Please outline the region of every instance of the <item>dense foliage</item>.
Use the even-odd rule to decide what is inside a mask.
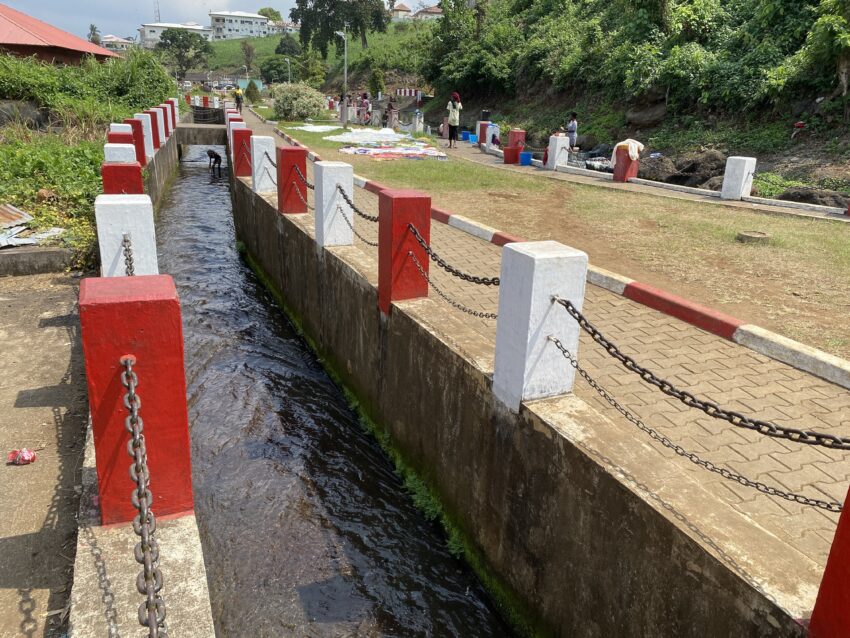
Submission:
[[[246,98],[249,103],[254,104],[260,101],[261,97],[260,92],[254,80],[250,80],[246,88],[245,93]]]
[[[479,16],[466,0],[441,0],[444,16],[438,23],[423,74],[435,84],[481,94],[524,94],[542,82],[560,92],[603,93],[615,99],[666,98],[670,107],[699,107],[734,112],[780,105],[798,97],[846,97],[850,68],[850,2],[837,0],[491,0]]]
[[[271,90],[271,94],[274,99],[274,108],[276,117],[280,120],[300,120],[320,115],[324,108],[324,97],[320,92],[306,84],[300,83],[274,85]]]
[[[109,122],[118,121],[138,110],[163,101],[173,93],[174,83],[153,53],[134,48],[123,58],[116,58],[100,63],[89,57],[79,66],[54,66],[40,62],[33,58],[21,58],[0,54],[0,99],[30,100],[49,110],[54,120],[61,125],[82,127],[88,129],[106,126]]]
[[[182,80],[189,70],[205,65],[213,51],[209,41],[199,34],[182,29],[169,28],[164,30],[156,46],[157,50],[161,52],[176,71],[178,79]]]
[[[295,6],[290,12],[291,19],[300,24],[299,36],[303,46],[311,45],[321,52],[323,57],[327,56],[328,49],[331,44],[341,45],[340,38],[336,35],[337,31],[348,31],[348,38],[359,37],[362,47],[367,48],[367,33],[374,31],[385,31],[389,21],[389,13],[383,0],[295,0]]]

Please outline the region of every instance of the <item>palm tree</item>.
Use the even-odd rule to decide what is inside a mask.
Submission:
[[[95,24],[90,24],[88,37],[89,41],[100,46],[101,42],[100,34],[99,30]]]

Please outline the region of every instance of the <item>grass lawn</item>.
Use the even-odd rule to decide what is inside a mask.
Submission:
[[[253,63],[253,75],[257,75],[257,70],[262,61],[268,57],[274,55],[276,48],[280,42],[281,35],[233,40],[224,40],[211,42],[213,53],[209,60],[209,70],[229,72],[239,70],[244,63],[244,59],[241,47],[243,41],[249,41],[255,48],[255,55]]]
[[[850,305],[850,224],[775,216],[742,209],[581,184],[547,178],[539,171],[511,172],[452,156],[449,161],[378,161],[333,152],[343,145],[323,140],[326,135],[291,130],[291,134],[327,159],[353,163],[356,173],[391,186],[420,189],[431,194],[436,204],[494,227],[530,239],[554,239],[586,251],[596,265],[670,291],[832,353],[850,358],[850,339],[844,326]],[[739,243],[734,237],[741,230],[759,230],[771,234],[770,244],[759,246]],[[467,148],[461,152],[473,159],[485,157]],[[285,129],[296,124],[283,123]]]

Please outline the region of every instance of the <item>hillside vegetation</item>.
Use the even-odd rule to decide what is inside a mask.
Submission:
[[[248,41],[255,49],[252,73],[255,73],[262,61],[275,54],[275,49],[280,41],[280,36],[266,36],[268,37],[249,38],[233,40],[223,40],[210,42],[214,53],[210,56],[208,63],[210,70],[228,73],[240,71],[243,64],[245,64],[242,49],[242,42]]]

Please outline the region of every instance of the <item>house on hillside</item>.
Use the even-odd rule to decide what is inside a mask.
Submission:
[[[91,55],[101,61],[117,56],[115,53],[0,3],[0,50],[22,57],[34,56],[46,62],[74,65],[79,64],[84,56]]]
[[[240,11],[212,11],[209,13],[211,21],[212,39],[217,41],[255,37],[264,37],[276,33],[275,28],[269,19],[262,15]]]
[[[440,18],[443,14],[442,10],[439,6],[435,5],[436,6],[426,7],[416,12],[412,17],[415,19],[428,20],[432,20]]]
[[[205,27],[195,22],[189,22],[180,24],[172,23],[156,22],[158,23],[143,23],[139,29],[139,42],[144,48],[151,49],[155,48],[159,42],[163,32],[168,29],[178,29],[196,33],[210,41],[212,31],[209,27]]]
[[[391,19],[394,21],[405,20],[411,18],[412,14],[411,9],[404,4],[400,3],[393,6],[391,13]]]
[[[300,25],[296,22],[279,21],[269,22],[269,35],[297,34],[300,30]]]
[[[128,50],[136,44],[133,40],[123,38],[109,34],[101,37],[101,43],[103,47],[111,51],[119,52]]]

